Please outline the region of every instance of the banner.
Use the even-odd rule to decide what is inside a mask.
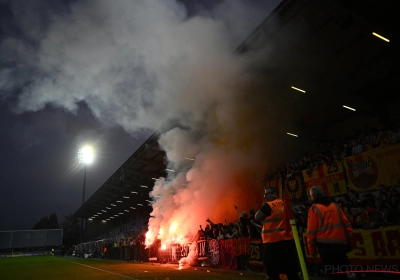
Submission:
[[[208,249],[207,251],[207,241],[205,240],[200,240],[198,241],[197,242],[197,260],[199,261],[203,261],[207,260],[207,253]]]
[[[220,256],[221,268],[226,269],[237,269],[237,258],[235,255],[235,249],[237,241],[237,240],[238,239],[234,238],[232,239],[228,239],[224,240],[224,239],[219,240],[220,252]]]
[[[303,202],[307,200],[306,188],[304,182],[303,175],[300,171],[300,173],[295,173],[294,175],[290,175],[283,178],[283,184],[282,191],[286,189],[288,190],[291,197],[291,201],[294,203],[299,202]]]
[[[306,186],[308,199],[311,199],[309,195],[309,189],[314,186],[321,186],[325,196],[334,196],[342,194],[347,193],[346,183],[344,177],[344,171],[342,163],[338,162],[337,164],[328,165],[324,164],[319,166],[318,170],[313,169],[309,170],[302,170],[304,181]]]
[[[250,255],[250,251],[249,249],[250,243],[250,238],[248,237],[238,237],[237,240],[235,248],[235,254],[236,256],[245,255]]]
[[[349,264],[357,264],[364,265],[381,264],[385,265],[392,264],[399,264],[400,260],[400,226],[392,226],[378,229],[364,230],[359,230],[357,229],[353,230],[354,241],[354,247],[352,252],[348,253]],[[306,234],[303,234],[303,240],[304,240],[307,262],[320,262],[320,258],[313,258],[308,251]]]
[[[220,250],[219,241],[215,239],[211,239],[207,240],[208,244],[207,249],[207,262],[209,266],[214,267],[221,267],[220,258]]]
[[[250,253],[249,264],[255,266],[263,266],[263,254],[264,250],[263,249],[263,245],[262,240],[258,239],[251,239],[250,242]]]
[[[376,148],[351,157],[346,157],[344,163],[349,178],[350,188],[358,192],[375,189],[379,184],[383,184],[387,186],[398,185],[400,184],[400,144],[394,144],[396,145],[391,145],[381,148]]]
[[[277,192],[279,198],[282,198],[282,176],[280,175],[275,178],[275,179],[267,181],[266,182],[266,187],[271,186],[276,188]]]

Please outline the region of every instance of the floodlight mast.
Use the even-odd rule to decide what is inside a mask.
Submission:
[[[82,207],[85,201],[86,177],[86,173],[87,167],[88,164],[92,163],[94,156],[93,150],[91,146],[86,146],[80,149],[79,148],[78,155],[79,163],[84,165],[84,178],[83,183],[82,202]],[[85,223],[84,219],[81,219],[81,228],[80,235],[81,243],[83,242],[83,238],[84,224]]]
[[[87,164],[88,164],[92,163],[93,159],[93,150],[91,147],[87,146],[82,148],[78,151],[78,153],[79,163],[84,165],[84,175],[83,188],[82,201],[82,205],[83,205],[85,201],[85,197],[86,179],[86,170]]]

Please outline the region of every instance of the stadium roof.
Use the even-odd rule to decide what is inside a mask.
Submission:
[[[372,117],[385,118],[388,103],[393,102],[393,93],[400,88],[398,83],[399,73],[397,66],[399,62],[398,26],[396,18],[396,1],[363,1],[353,0],[349,1],[287,0],[280,3],[277,7],[264,21],[237,49],[238,54],[256,52],[263,54],[263,61],[257,70],[263,72],[271,85],[271,90],[280,94],[273,101],[277,110],[276,115],[282,117],[281,112],[290,112],[288,121],[294,122],[303,127],[326,127],[355,115],[354,112],[344,109],[343,104],[357,109],[357,113],[368,115]],[[374,32],[388,38],[389,43],[373,35]],[[295,90],[291,86],[305,90],[306,94]]]
[[[253,69],[265,76],[268,81],[269,90],[276,93],[271,99],[270,115],[294,124],[305,131],[331,127],[356,115],[377,118],[386,118],[389,105],[396,104],[397,96],[393,97],[393,93],[399,90],[398,80],[399,76],[398,30],[396,30],[395,1],[352,1],[284,0],[236,50],[237,54],[254,54],[264,59],[253,65]],[[149,192],[157,178],[166,176],[165,153],[157,144],[157,132],[155,132],[75,213],[76,217],[87,218],[97,215],[102,220],[126,211],[135,211],[140,207],[148,207]],[[389,43],[373,35],[374,32],[388,38]],[[355,108],[356,112],[344,108],[343,104]],[[292,88],[293,86],[306,91],[301,92]]]
[[[148,138],[145,143],[128,158],[94,194],[75,212],[75,216],[82,218],[93,218],[103,220],[115,218],[128,213],[135,212],[143,207],[149,214],[149,192],[152,188],[156,179],[166,176],[165,163],[164,164],[165,152],[159,148],[157,140],[157,132],[156,132]]]

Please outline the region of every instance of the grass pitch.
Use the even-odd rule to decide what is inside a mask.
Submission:
[[[138,280],[201,280],[208,279],[212,280],[259,279],[266,279],[265,274],[234,270],[235,271],[224,270],[216,268],[204,267],[195,267],[179,270],[176,265],[169,265],[154,263],[136,263],[98,259],[89,259],[53,256],[33,256],[29,257],[0,258],[0,278],[3,280],[39,280],[47,279],[68,280],[76,279],[99,280],[105,279],[110,280],[121,280],[125,279]]]

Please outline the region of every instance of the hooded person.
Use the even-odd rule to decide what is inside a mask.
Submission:
[[[326,271],[332,279],[347,279],[347,273],[332,274],[338,271],[339,268],[341,272],[345,272],[348,264],[347,254],[349,251],[349,244],[351,244],[353,229],[349,221],[344,213],[337,204],[333,203],[329,198],[324,196],[320,186],[313,186],[310,190],[310,195],[313,201],[313,205],[309,208],[308,213],[307,244],[309,252],[315,257],[318,252],[325,267],[332,269]]]

